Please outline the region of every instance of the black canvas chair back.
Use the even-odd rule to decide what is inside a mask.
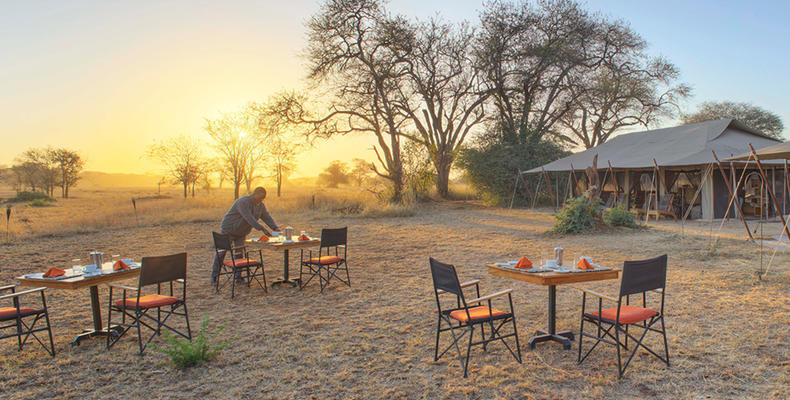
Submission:
[[[347,227],[342,228],[322,229],[320,247],[316,258],[312,250],[308,251],[307,256],[303,250],[300,255],[300,270],[299,279],[300,289],[304,288],[314,277],[318,277],[319,284],[321,292],[329,285],[331,279],[334,278],[346,285],[350,287],[350,275],[348,270],[348,266],[347,253],[348,255]],[[341,278],[344,271],[346,278]],[[307,275],[308,279],[302,279]]]
[[[642,348],[669,366],[669,354],[664,321],[664,306],[667,266],[667,254],[650,259],[624,262],[618,298],[606,296],[584,288],[576,288],[583,292],[578,355],[577,362],[582,363],[601,342],[617,347],[618,376],[622,377],[637,351]],[[643,341],[648,332],[660,333],[664,348],[663,356],[646,345]],[[581,342],[584,337],[594,339],[595,343],[583,355]],[[585,323],[591,323],[596,329],[594,334],[584,331]],[[623,364],[623,350],[631,352]],[[641,330],[641,334],[632,334],[629,328]],[[593,299],[588,310],[588,295]],[[629,348],[629,341],[633,341],[633,346]],[[602,305],[604,301],[608,301],[607,306]],[[636,299],[632,299],[632,295],[638,295]]]
[[[495,341],[501,341],[517,361],[521,364],[521,355],[510,289],[484,296],[480,295],[479,279],[460,284],[455,266],[440,262],[433,258],[429,258],[429,262],[433,281],[438,315],[434,358],[435,362],[452,348],[458,352],[458,358],[466,378],[472,346],[481,344],[485,351],[488,344]],[[440,353],[440,336],[442,332],[450,332],[453,341]],[[472,287],[473,285],[475,289],[476,297],[471,298],[468,304],[462,289]],[[503,303],[505,299],[507,295],[507,308],[493,307],[492,300],[497,299]],[[444,301],[450,303],[448,308],[442,307],[441,295],[455,295],[455,301],[451,301],[450,296]],[[466,348],[466,357],[462,354],[460,345],[463,338],[467,339]],[[515,347],[511,347],[504,339],[514,337],[515,341]],[[474,341],[475,329],[479,329],[482,340]],[[502,328],[506,325],[512,325],[512,333],[505,333]],[[491,333],[486,335],[486,329]]]
[[[221,234],[216,232],[212,232],[213,237],[214,245],[217,250],[223,250],[230,251],[232,248],[232,244],[229,236],[225,234]]]
[[[348,244],[347,243],[347,226],[342,228],[328,229],[322,229],[321,236],[321,247],[323,248],[334,247]]]
[[[646,260],[634,261],[625,261],[623,267],[620,291],[620,297],[636,294],[658,289],[664,289],[666,284],[667,260],[667,255],[663,255],[658,257]]]
[[[164,328],[184,338],[191,340],[191,333],[186,302],[187,280],[186,282],[187,252],[170,255],[142,258],[137,288],[122,285],[114,283],[109,284],[109,305],[107,321],[108,328],[114,331],[118,335],[107,335],[106,345],[108,349],[120,340],[131,328],[137,332],[139,353],[142,356],[146,347]],[[173,315],[184,318],[186,331],[179,330],[168,324],[169,318]],[[144,342],[141,327],[147,328],[153,331]],[[121,314],[121,322],[113,322],[113,314]],[[114,301],[113,292],[122,291],[120,298],[116,296]],[[155,289],[146,289],[147,286],[155,286]]]
[[[147,286],[162,283],[172,282],[178,279],[185,279],[187,266],[187,253],[181,253],[172,255],[153,257],[143,257],[139,281],[139,287]]]
[[[429,260],[435,291],[441,290],[455,295],[459,297],[461,301],[465,306],[462,289],[454,266],[437,261],[433,258],[429,258]],[[438,301],[438,294],[437,296],[437,303]]]

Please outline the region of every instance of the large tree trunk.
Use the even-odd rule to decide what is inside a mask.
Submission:
[[[189,183],[185,182],[183,184],[183,195],[185,199],[188,197],[188,184]]]
[[[241,183],[240,181],[236,181],[234,184],[234,199],[238,199],[239,197],[239,195]]]
[[[446,167],[437,167],[437,172],[436,185],[437,191],[440,197],[444,199],[447,199],[449,195],[449,178],[450,168]]]

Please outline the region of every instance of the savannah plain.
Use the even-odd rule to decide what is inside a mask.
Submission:
[[[90,340],[72,348],[70,339],[91,323],[88,291],[46,290],[58,357],[51,358],[33,342],[20,353],[12,341],[0,341],[0,397],[17,399],[66,398],[327,398],[470,399],[683,398],[687,399],[790,398],[790,290],[790,256],[779,251],[767,276],[758,281],[759,247],[744,241],[736,219],[727,222],[719,240],[708,238],[709,223],[685,223],[682,236],[679,223],[651,221],[649,229],[624,229],[572,236],[549,235],[554,219],[550,210],[488,208],[473,200],[445,201],[395,208],[381,206],[368,194],[350,189],[324,190],[307,187],[285,192],[282,198],[270,195],[265,202],[278,224],[317,235],[323,227],[348,226],[351,288],[334,283],[321,295],[316,284],[303,288],[242,288],[232,301],[227,290],[216,294],[208,279],[213,252],[210,236],[233,199],[225,189],[184,200],[172,189],[162,191],[168,198],[155,198],[152,189],[82,190],[50,207],[13,206],[9,241],[0,245],[0,283],[10,284],[21,274],[67,265],[72,258],[85,258],[91,250],[136,257],[189,252],[187,299],[194,333],[208,316],[210,332],[225,324],[221,339],[235,340],[216,360],[188,370],[175,369],[164,355],[149,348],[143,357],[138,356],[135,336],[128,335],[108,352],[102,340]],[[529,351],[527,339],[546,324],[546,288],[488,275],[484,264],[526,256],[538,258],[558,245],[577,255],[590,255],[600,264],[618,267],[625,260],[669,254],[666,318],[672,366],[668,368],[643,351],[637,355],[623,380],[617,380],[615,350],[609,346],[597,349],[583,365],[576,365],[577,341],[569,352],[549,342]],[[482,294],[512,287],[524,364],[516,363],[502,344],[474,348],[467,380],[450,352],[436,363],[433,358],[436,309],[428,265],[428,256],[457,265],[460,280],[480,279]],[[569,287],[559,286],[557,328],[577,330],[582,294]],[[282,254],[263,252],[268,281],[282,275]],[[606,294],[616,295],[617,281],[603,281],[583,285]],[[105,315],[107,288],[99,290]],[[138,198],[136,215],[130,198]],[[646,342],[658,346],[657,335]],[[292,274],[299,269],[292,261]]]

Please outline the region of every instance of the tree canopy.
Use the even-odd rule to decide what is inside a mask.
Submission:
[[[682,115],[682,120],[684,124],[688,124],[718,119],[729,118],[733,118],[746,125],[778,139],[782,139],[784,127],[782,120],[777,114],[750,103],[740,102],[723,101],[721,102],[705,102],[699,105],[698,109],[692,113]]]

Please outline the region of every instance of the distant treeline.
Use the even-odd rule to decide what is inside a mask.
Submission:
[[[84,167],[84,161],[79,153],[68,149],[47,147],[48,148],[32,148],[19,155],[14,161],[13,165],[9,168],[0,169],[0,180],[18,192],[26,190],[43,193],[50,197],[54,197],[56,188],[60,188],[60,194],[62,198],[68,198],[70,190],[80,179],[80,174]]]

